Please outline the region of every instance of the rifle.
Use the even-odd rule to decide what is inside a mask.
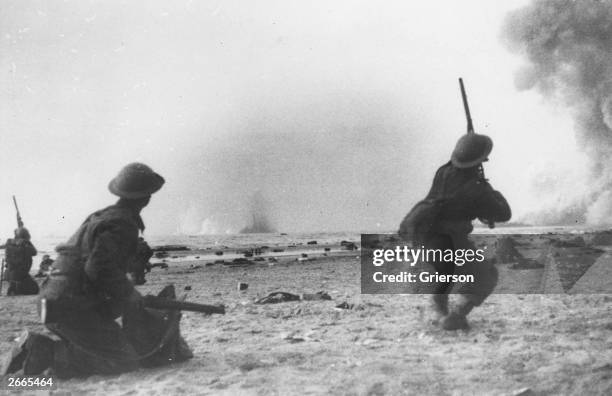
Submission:
[[[4,281],[5,263],[5,259],[3,258],[0,265],[0,297],[2,294],[2,286]]]
[[[462,99],[467,121],[467,134],[475,134],[473,124],[465,90],[462,78],[459,78],[460,89],[461,91]],[[485,183],[489,181],[485,176],[483,164],[481,162],[478,166],[478,171],[479,179]],[[493,221],[486,219],[478,219],[487,225],[491,229],[495,227],[495,223]]]
[[[168,309],[175,310],[199,312],[207,314],[225,314],[225,307],[222,305],[210,305],[187,302],[160,297],[152,295],[147,295],[143,297],[145,307],[159,309]]]
[[[149,308],[188,311],[199,312],[207,314],[225,314],[225,307],[222,305],[208,305],[188,302],[150,295],[143,296],[144,302],[144,306]],[[96,309],[96,302],[89,301],[85,301],[81,299],[65,300],[59,305],[52,301],[42,298],[39,302],[39,312],[42,323],[47,323],[47,320],[54,321],[56,318],[65,316],[65,312],[76,312]]]
[[[20,213],[15,196],[14,195],[12,196],[16,212],[17,222],[18,228],[22,228],[24,225],[24,224],[20,215]]]

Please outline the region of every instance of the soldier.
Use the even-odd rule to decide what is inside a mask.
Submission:
[[[483,161],[487,161],[493,145],[492,141],[488,136],[477,134],[466,134],[459,139],[449,162],[438,169],[427,197],[416,205],[408,214],[400,226],[400,234],[411,237],[415,246],[423,246],[427,249],[455,250],[460,249],[476,249],[467,236],[473,230],[472,221],[477,218],[485,222],[507,222],[511,216],[510,207],[501,193],[493,189],[489,183],[483,178],[479,169]],[[474,275],[475,282],[471,284],[463,284],[458,291],[460,295],[458,303],[449,312],[448,303],[448,294],[454,286],[452,283],[440,283],[435,286],[432,302],[434,312],[443,329],[452,330],[469,328],[466,317],[474,307],[479,306],[496,287],[498,276],[497,269],[488,261],[467,263],[458,268],[453,262],[435,261],[430,263],[440,274],[469,273]]]
[[[146,283],[145,276],[145,272],[148,273],[151,269],[151,264],[148,262],[153,255],[153,251],[142,237],[139,237],[138,240],[137,250],[133,260],[130,263],[128,267],[128,271],[132,280],[135,285],[142,285]]]
[[[7,291],[7,295],[31,295],[38,294],[39,288],[37,284],[29,274],[32,264],[32,257],[37,254],[37,250],[30,241],[31,237],[29,231],[24,227],[19,227],[14,232],[14,238],[8,239],[2,248],[6,249],[7,279],[9,282],[9,287]]]
[[[48,275],[50,271],[52,265],[54,261],[55,260],[51,259],[49,255],[45,254],[43,257],[41,262],[39,266],[39,270],[35,277],[44,277]]]
[[[136,253],[139,232],[145,228],[139,212],[149,203],[151,195],[162,187],[164,179],[143,163],[132,163],[123,168],[109,184],[109,191],[120,198],[115,204],[91,214],[69,240],[56,248],[58,255],[49,277],[41,290],[41,317],[47,328],[61,338],[58,342],[40,334],[26,332],[19,340],[3,370],[8,373],[22,369],[25,375],[36,375],[49,368],[60,378],[101,374],[116,374],[144,367],[166,364],[191,358],[192,354],[179,332],[180,311],[168,312],[143,308],[143,298],[126,276],[127,265]],[[174,298],[174,290],[165,289],[165,298]],[[121,317],[121,326],[114,320]]]

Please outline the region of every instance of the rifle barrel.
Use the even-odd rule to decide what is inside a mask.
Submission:
[[[462,78],[459,78],[459,81],[462,98],[467,121],[467,133],[470,134],[470,133],[474,133],[474,130],[470,111],[466,93],[465,90]]]
[[[12,197],[16,211],[17,223],[18,227],[20,228],[24,226],[23,221],[21,217],[17,202],[15,196],[13,195]]]
[[[179,301],[149,295],[144,297],[144,303],[146,307],[158,309],[171,309],[187,311],[200,312],[208,314],[218,313],[219,314],[225,314],[225,307],[222,305],[210,305]]]

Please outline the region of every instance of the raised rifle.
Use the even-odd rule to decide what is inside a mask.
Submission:
[[[468,102],[462,78],[459,78],[460,89],[461,91],[462,99],[467,121],[467,134],[475,134],[474,129]],[[489,180],[485,177],[484,168],[482,162],[478,166],[478,172],[479,178],[483,183],[487,183]],[[490,228],[494,228],[495,224],[492,220],[484,219],[478,219],[486,224]]]
[[[24,226],[17,203],[15,196],[13,195],[12,197],[16,211],[16,215],[18,228],[22,228]]]

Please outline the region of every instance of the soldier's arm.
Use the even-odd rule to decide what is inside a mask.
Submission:
[[[127,259],[126,255],[130,250],[135,242],[137,237],[137,230],[125,224],[117,223],[101,225],[101,227],[94,236],[93,247],[85,265],[85,273],[89,280],[92,281],[97,288],[107,293],[118,300],[125,300],[133,293],[134,288],[122,269],[121,264]]]
[[[27,246],[27,254],[31,256],[36,256],[37,254],[37,250],[34,245],[30,242],[28,242],[26,246]]]
[[[477,216],[476,217],[489,220],[496,222],[505,222],[510,220],[512,213],[509,204],[501,193],[495,190],[487,183],[483,187],[483,189],[477,200],[476,205]]]

